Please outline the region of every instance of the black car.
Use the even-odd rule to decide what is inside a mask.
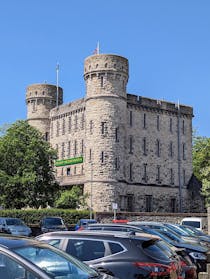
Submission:
[[[148,278],[146,279],[163,278],[167,279],[172,278],[178,278],[181,271],[178,259],[175,254],[171,254],[166,248],[162,240],[158,237],[147,234],[119,233],[117,232],[105,232],[83,231],[69,232],[57,232],[47,233],[37,237],[39,239],[59,248],[83,261],[92,267],[104,272],[105,273],[113,275],[121,279]]]
[[[0,236],[0,278],[4,279],[66,279],[72,278],[79,279],[87,279],[91,278],[98,279],[114,279],[114,278],[105,274],[101,274],[75,258],[52,246],[45,243],[42,243],[36,240],[27,238],[12,236]]]
[[[109,231],[128,232],[132,232],[147,233],[159,236],[163,240],[170,245],[171,250],[178,254],[182,263],[182,267],[183,273],[186,275],[182,276],[187,279],[193,279],[197,278],[197,268],[195,264],[195,259],[190,259],[193,257],[193,253],[191,252],[200,252],[200,250],[196,250],[195,246],[192,247],[189,243],[186,243],[186,247],[183,243],[183,245],[177,243],[170,238],[165,235],[160,233],[156,230],[153,230],[147,227],[135,227],[134,225],[122,224],[102,223],[98,223],[96,224],[89,224],[86,230],[97,231]],[[177,239],[177,241],[182,241],[179,239]],[[189,249],[186,251],[185,247]],[[192,250],[189,250],[191,246]],[[204,254],[205,258],[206,260],[206,256]],[[188,254],[192,253],[191,255]],[[206,267],[206,262],[205,265]]]
[[[61,217],[53,216],[47,216],[49,217],[45,217],[40,221],[40,225],[41,233],[43,233],[55,231],[66,231],[67,229],[66,225],[64,223],[63,219]]]

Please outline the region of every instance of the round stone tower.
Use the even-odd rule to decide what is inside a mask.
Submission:
[[[86,151],[85,170],[87,181],[85,184],[85,192],[88,192],[90,197],[89,202],[89,206],[95,210],[110,211],[112,207],[112,203],[117,203],[121,190],[126,187],[122,181],[125,181],[125,152],[126,130],[126,112],[127,108],[126,89],[128,78],[128,60],[120,56],[108,54],[98,54],[86,58],[84,69],[84,77],[86,84]]]
[[[62,88],[58,87],[58,97],[57,94],[57,88],[55,85],[45,84],[34,84],[27,87],[26,97],[27,111],[27,119],[30,125],[31,125],[36,128],[45,136],[45,137],[47,141],[49,137],[50,125],[50,121],[49,117],[51,109],[63,103],[63,92]]]

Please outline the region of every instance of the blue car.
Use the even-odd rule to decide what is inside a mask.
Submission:
[[[80,219],[77,223],[75,227],[75,231],[79,230],[83,230],[83,229],[87,228],[88,225],[91,224],[97,223],[98,222],[94,219]]]

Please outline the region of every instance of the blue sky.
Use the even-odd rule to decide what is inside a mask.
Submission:
[[[59,79],[64,91],[64,103],[83,97],[85,93],[85,88],[83,78],[83,63],[85,58],[93,53],[98,40],[100,44],[100,52],[117,54],[129,58],[130,76],[127,89],[128,93],[134,94],[151,98],[160,99],[192,106],[194,110],[193,126],[198,135],[210,137],[210,17],[210,0],[110,0],[103,1],[95,0],[1,0],[0,5],[0,94],[1,98],[0,121],[0,126],[6,123],[12,123],[17,120],[26,118],[25,92],[28,85],[36,83],[56,83],[56,65],[58,61],[60,65]]]

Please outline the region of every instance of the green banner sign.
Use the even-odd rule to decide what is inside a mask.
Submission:
[[[55,164],[56,167],[60,166],[71,165],[76,164],[83,163],[83,157],[74,157],[76,158],[71,158],[67,159],[59,160],[56,161]]]

